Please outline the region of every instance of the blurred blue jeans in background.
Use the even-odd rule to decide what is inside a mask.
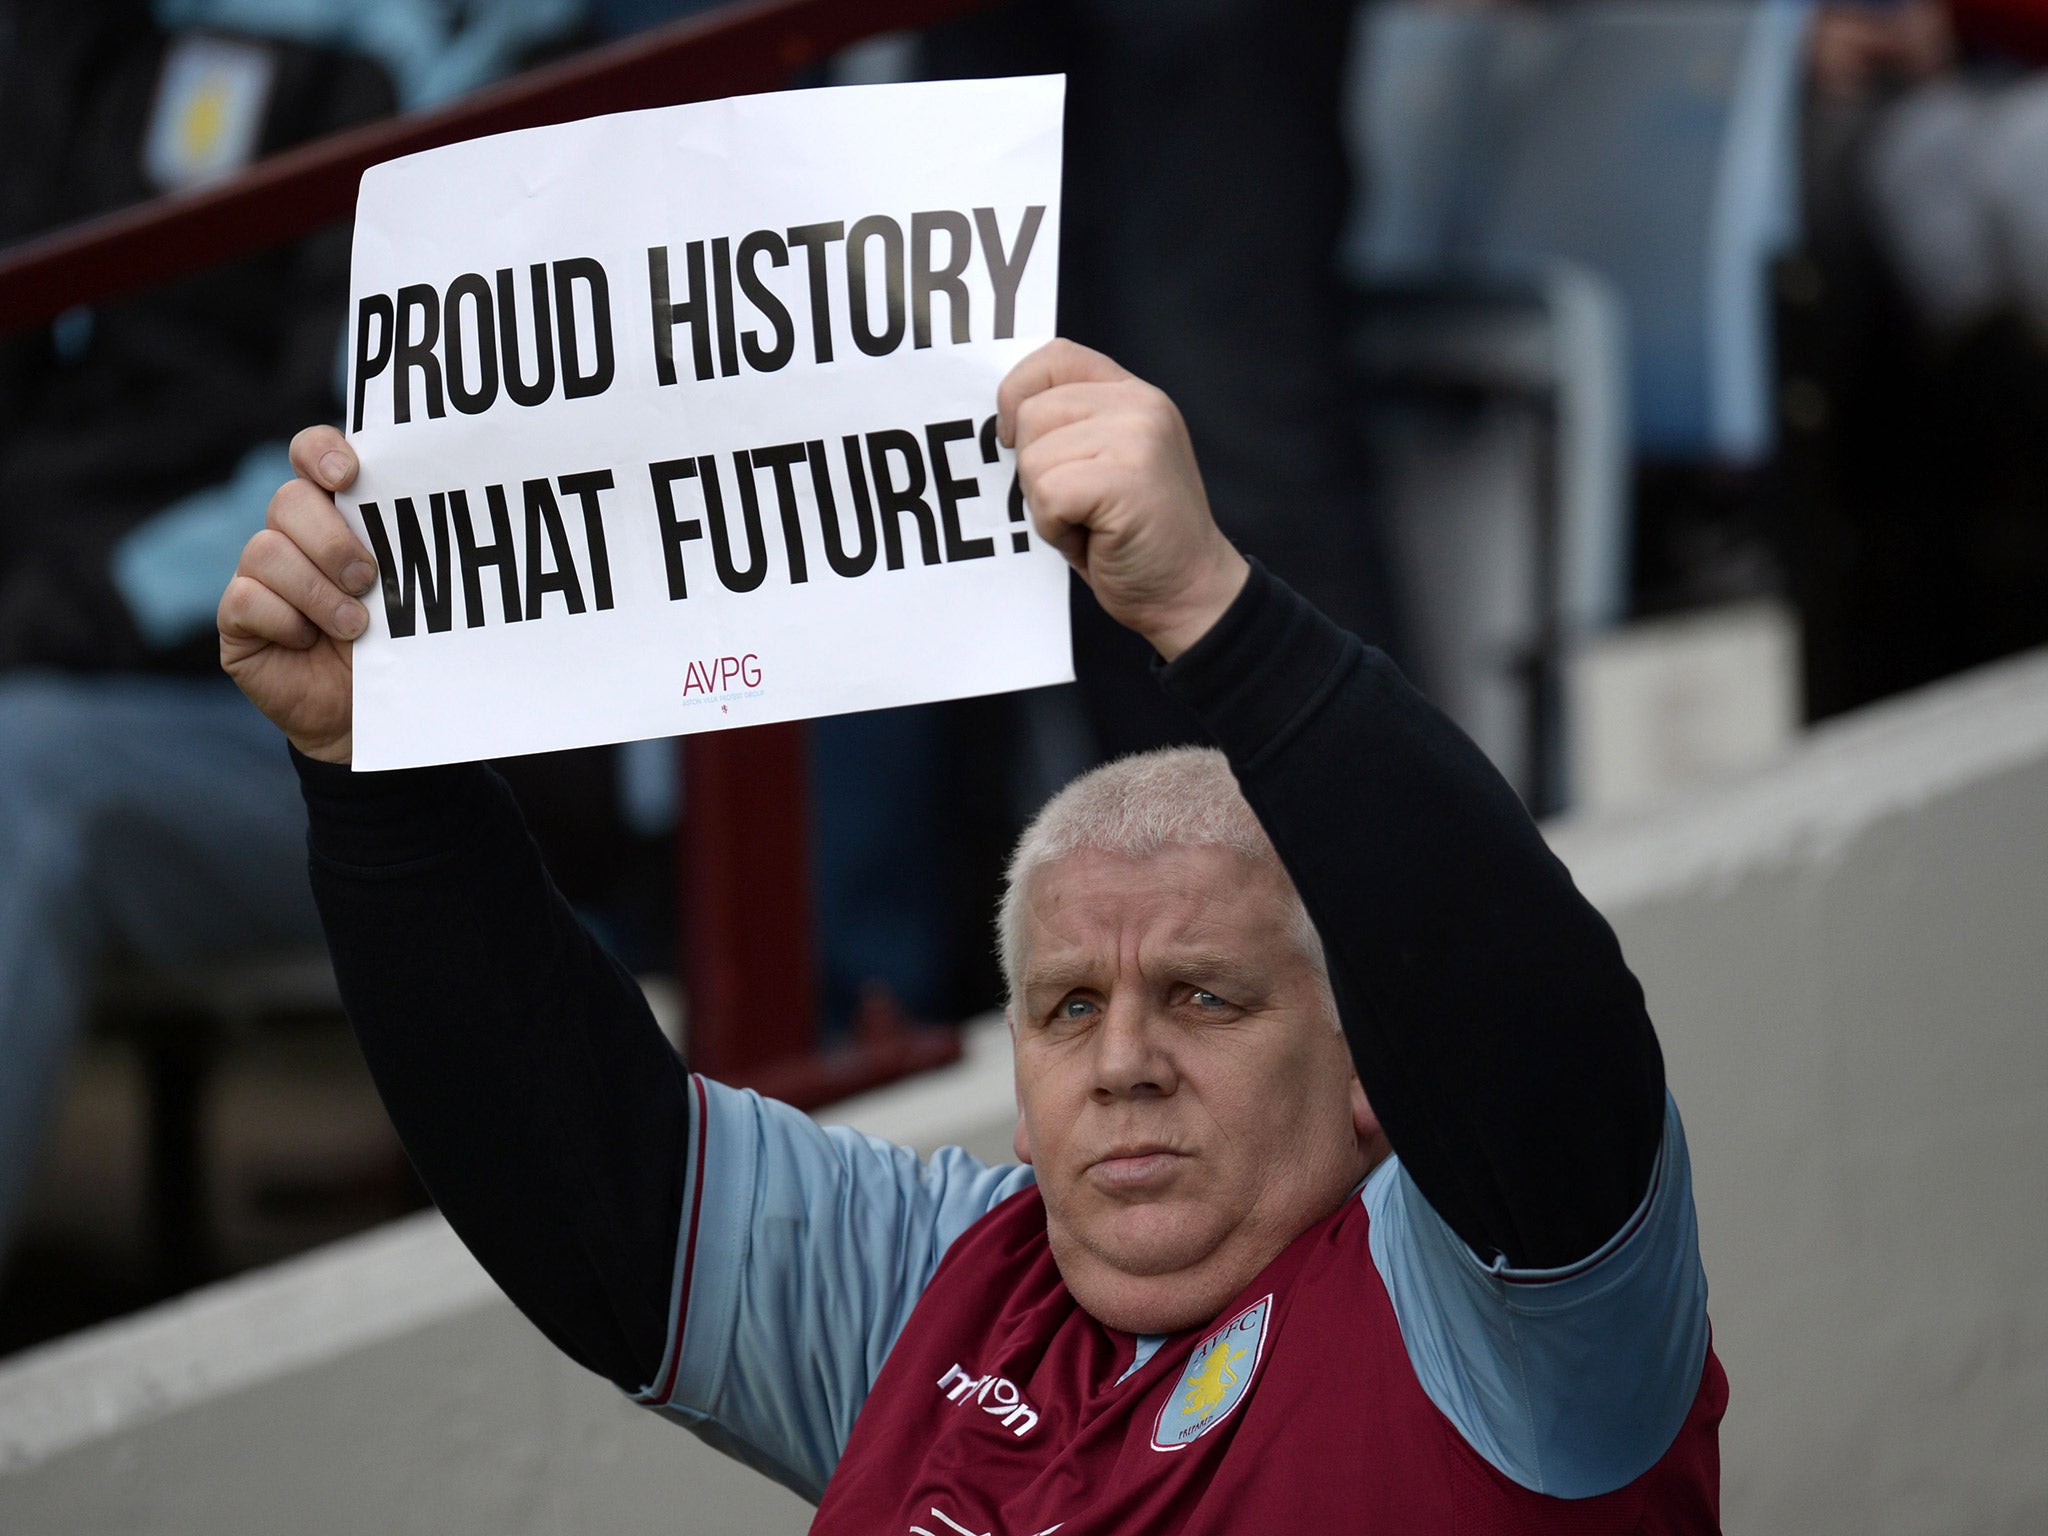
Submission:
[[[319,924],[305,876],[305,814],[280,734],[225,680],[22,673],[0,678],[0,1262],[16,1220],[101,960],[120,953],[150,964],[194,964],[242,952],[320,943]]]

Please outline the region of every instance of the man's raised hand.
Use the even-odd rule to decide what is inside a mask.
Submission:
[[[1021,485],[1039,532],[1075,566],[1110,616],[1141,634],[1169,661],[1192,644],[1224,613],[1244,583],[1249,568],[1213,520],[1184,422],[1171,400],[1100,353],[1057,339],[1017,363],[998,389],[999,433],[1016,448]]]
[[[375,562],[343,520],[331,494],[352,482],[358,469],[355,455],[338,430],[323,425],[300,431],[291,444],[291,461],[299,476],[279,489],[269,503],[265,527],[248,541],[216,613],[222,667],[303,755],[332,762],[348,762],[352,745],[352,643],[367,627],[368,614],[359,600],[376,581]]]

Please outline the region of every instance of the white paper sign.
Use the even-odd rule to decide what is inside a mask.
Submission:
[[[625,114],[472,141],[374,167],[362,181],[354,243],[349,421],[363,471],[341,507],[382,568],[354,669],[354,764],[391,768],[739,726],[1049,684],[1072,678],[1065,562],[1031,532],[1008,454],[994,442],[995,387],[1012,364],[1054,334],[1062,79],[1040,77],[799,91]]]

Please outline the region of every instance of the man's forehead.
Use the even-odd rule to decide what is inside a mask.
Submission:
[[[1163,961],[1245,962],[1257,958],[1288,930],[1289,906],[1286,888],[1273,865],[1224,846],[1177,845],[1137,857],[1084,848],[1047,863],[1035,872],[1026,898],[1027,983],[1052,966],[1063,970],[1122,944],[1142,944],[1149,958]]]
[[[1031,875],[1027,893],[1033,906],[1058,908],[1086,902],[1134,910],[1176,901],[1191,907],[1244,894],[1279,894],[1284,886],[1275,863],[1220,844],[1171,844],[1151,851],[1134,854],[1084,846],[1043,862]]]

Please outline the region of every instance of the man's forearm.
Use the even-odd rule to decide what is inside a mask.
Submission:
[[[1662,1059],[1637,986],[1604,919],[1581,897],[1510,789],[1468,739],[1403,681],[1386,658],[1335,627],[1262,569],[1256,571],[1223,620],[1163,673],[1167,688],[1196,710],[1228,753],[1243,789],[1274,841],[1322,935],[1341,1017],[1364,1087],[1405,1166],[1440,1215],[1481,1255],[1503,1254],[1516,1267],[1560,1266],[1589,1255],[1624,1224],[1644,1195],[1662,1128]]]
[[[686,1072],[649,1015],[637,986],[585,930],[554,887],[504,782],[479,764],[366,775],[295,756],[309,809],[312,879],[344,1001],[387,1109],[425,1185],[466,1244],[521,1309],[572,1358],[631,1390],[654,1376],[663,1346],[689,1116]]]

